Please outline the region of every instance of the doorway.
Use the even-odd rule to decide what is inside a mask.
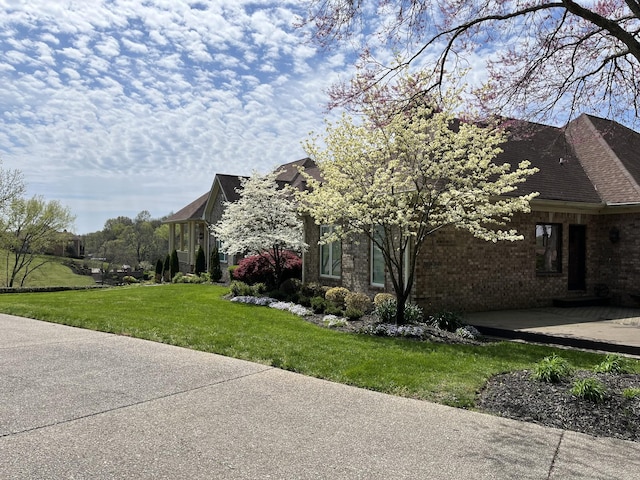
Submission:
[[[569,225],[568,265],[568,290],[586,290],[586,225]]]

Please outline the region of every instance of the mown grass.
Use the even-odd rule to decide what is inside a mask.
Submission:
[[[531,368],[545,356],[559,353],[577,368],[591,368],[603,359],[603,355],[520,343],[502,342],[478,346],[441,344],[349,334],[321,328],[289,313],[263,307],[232,303],[221,298],[228,290],[219,286],[179,284],[156,286],[140,286],[99,290],[0,295],[0,311],[6,313],[123,335],[127,335],[262,363],[316,377],[388,393],[429,400],[460,407],[473,407],[476,394],[489,377],[497,373]],[[639,362],[632,362],[632,368],[640,372]]]
[[[96,284],[91,276],[81,275],[75,274],[68,266],[63,264],[63,261],[73,261],[69,259],[50,256],[38,256],[34,262],[36,265],[44,261],[43,265],[28,275],[23,286],[28,287],[59,286],[86,286]],[[7,277],[7,271],[6,252],[0,250],[0,285],[5,286]],[[14,286],[19,287],[23,275],[19,275]]]

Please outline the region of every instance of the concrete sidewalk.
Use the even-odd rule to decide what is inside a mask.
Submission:
[[[640,444],[573,433],[374,392],[315,379],[261,365],[165,345],[0,314],[0,478],[23,479],[185,478],[194,479],[400,479],[640,479]]]

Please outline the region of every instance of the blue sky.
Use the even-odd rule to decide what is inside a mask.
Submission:
[[[146,209],[156,218],[178,210],[209,189],[215,173],[250,174],[254,170],[262,172],[305,156],[301,144],[311,130],[322,131],[326,101],[325,92],[331,83],[350,75],[348,52],[334,51],[327,55],[317,51],[304,40],[304,32],[293,28],[299,8],[296,1],[275,2],[231,0],[201,1],[159,0],[128,0],[71,2],[0,0],[0,155],[4,168],[17,168],[23,172],[30,196],[37,195],[66,204],[76,216],[75,231],[83,234],[103,229],[105,220],[122,215],[132,217]]]

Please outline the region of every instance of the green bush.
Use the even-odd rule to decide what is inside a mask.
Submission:
[[[388,298],[380,301],[375,305],[374,314],[378,318],[379,322],[384,323],[395,323],[396,314],[397,306],[395,298]]]
[[[321,296],[316,296],[312,298],[311,297],[310,305],[314,313],[324,313],[326,308],[327,304],[326,300]]]
[[[220,263],[219,252],[218,248],[214,247],[210,255],[209,270],[209,274],[212,282],[219,282],[222,278],[222,272]]]
[[[135,278],[135,277],[127,275],[123,277],[122,281],[127,284],[136,284],[140,282]]]
[[[232,296],[236,297],[237,296],[253,296],[253,292],[252,287],[243,282],[239,281],[232,281],[230,284],[230,289]]]
[[[536,380],[551,383],[558,383],[570,375],[572,371],[571,367],[565,359],[554,354],[545,358],[534,366],[532,377]]]
[[[317,283],[312,282],[310,283],[306,283],[301,286],[301,294],[310,298],[317,297],[321,297],[324,299],[325,294],[329,289],[329,287],[323,286]]]
[[[345,309],[345,300],[346,296],[350,293],[349,290],[343,287],[333,287],[328,290],[325,295],[325,299],[329,302],[333,303],[337,307],[341,309]]]
[[[363,293],[357,292],[349,292],[345,297],[345,304],[346,310],[357,310],[362,312],[362,316],[372,310],[373,306],[371,299],[367,295]]]
[[[180,283],[184,283],[183,280],[184,274],[181,272],[177,272],[172,278],[171,282],[175,284]]]
[[[326,302],[325,311],[324,313],[328,315],[342,316],[343,314],[343,310],[331,302]]]
[[[611,373],[620,374],[629,373],[630,371],[626,360],[619,355],[613,354],[608,354],[602,362],[597,365],[593,370],[597,373]]]
[[[350,320],[357,320],[363,317],[364,316],[364,312],[354,307],[348,307],[345,312],[345,316]]]
[[[299,292],[301,288],[302,283],[300,279],[294,278],[289,278],[282,283],[278,289],[286,295],[293,295]]]
[[[459,314],[449,311],[441,311],[429,317],[428,324],[434,327],[451,332],[455,332],[459,328],[463,326],[464,324]]]
[[[195,267],[195,274],[198,276],[206,272],[206,257],[202,246],[199,246],[196,254]]]
[[[171,254],[170,257],[170,266],[169,264],[170,271],[170,275],[171,281],[179,271],[180,269],[179,264],[179,260],[177,250],[174,249]]]
[[[264,294],[267,290],[267,285],[264,283],[257,283],[251,286],[250,286],[252,293],[255,296],[259,296]]]
[[[634,387],[632,388],[628,388],[624,389],[622,394],[625,399],[630,400],[640,397],[640,388]]]
[[[375,295],[373,302],[375,307],[376,307],[385,302],[386,301],[390,300],[395,301],[395,296],[391,294],[387,293],[379,293]]]
[[[577,380],[573,385],[571,392],[574,396],[596,403],[600,403],[604,401],[606,393],[606,388],[601,382],[594,378],[588,378],[581,380]]]
[[[422,309],[418,305],[410,303],[405,304],[405,313],[404,311],[405,319],[405,323],[420,323],[424,320],[424,315]]]

